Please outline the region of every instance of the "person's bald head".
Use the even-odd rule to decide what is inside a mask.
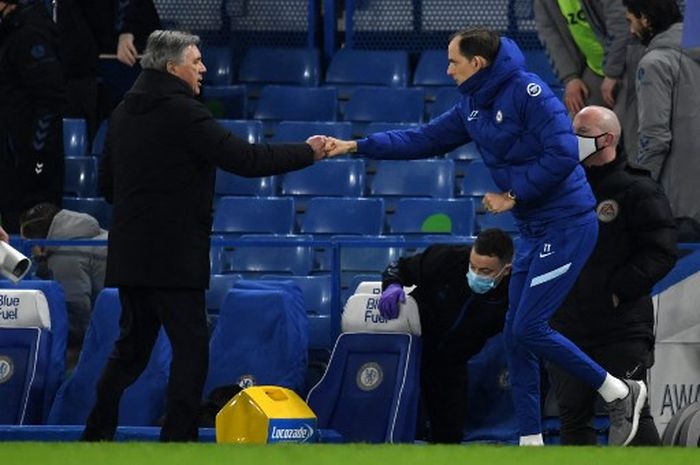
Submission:
[[[601,106],[586,106],[575,115],[573,122],[574,131],[577,135],[596,138],[596,145],[603,147],[598,152],[583,161],[585,166],[598,166],[606,164],[615,159],[616,153],[616,148],[621,136],[621,126],[618,118],[612,110]]]
[[[621,126],[617,115],[610,109],[600,106],[586,106],[575,115],[573,124],[575,133],[590,136],[606,133],[611,133],[615,138],[615,143],[620,140],[621,132]]]

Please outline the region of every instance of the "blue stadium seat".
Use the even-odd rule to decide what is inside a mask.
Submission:
[[[344,442],[393,443],[413,443],[415,439],[419,392],[420,352],[420,338],[409,334],[395,333],[346,333],[340,335],[334,347],[327,371],[321,380],[309,393],[306,400],[317,416],[319,428],[332,429],[341,434]]]
[[[500,192],[492,178],[489,170],[483,162],[478,160],[470,162],[467,168],[465,174],[459,185],[458,196],[482,197],[486,192]],[[476,207],[480,209],[480,202]]]
[[[496,214],[485,212],[477,215],[476,220],[479,231],[483,231],[485,229],[494,228],[498,228],[512,234],[518,234],[519,232],[516,222],[511,212],[507,212]]]
[[[389,216],[389,233],[394,234],[431,234],[440,233],[464,236],[474,236],[475,210],[474,205],[471,199],[437,199],[415,198],[402,198],[397,202],[394,214]]]
[[[304,388],[304,374],[306,369],[308,345],[308,322],[301,292],[298,287],[280,283],[239,280],[225,298],[216,327],[210,340],[210,363],[204,392],[210,392],[216,387],[237,384],[247,387],[251,385],[276,385],[302,392]]]
[[[247,83],[269,84],[269,83],[297,85],[302,86],[318,86],[320,81],[320,53],[318,49],[311,48],[250,47],[242,60],[239,72],[239,81]]]
[[[236,136],[245,140],[252,144],[261,142],[263,138],[263,126],[262,122],[254,120],[243,120],[223,119],[219,119],[218,122]]]
[[[48,304],[50,319],[50,331],[41,335],[48,342],[50,347],[48,363],[43,364],[41,373],[37,372],[37,376],[43,376],[44,382],[36,379],[36,384],[43,384],[43,398],[39,405],[34,407],[27,407],[27,419],[40,415],[39,418],[41,422],[47,417],[57,391],[65,376],[65,357],[68,334],[68,320],[63,287],[56,281],[26,279],[16,284],[6,280],[0,280],[0,289],[5,289],[9,292],[19,290],[37,290],[42,292]],[[20,339],[25,345],[32,337],[25,334]],[[40,341],[38,346],[34,345],[42,354],[45,349]],[[34,402],[38,398],[34,397],[30,400]],[[41,359],[37,359],[37,363],[42,363]],[[41,369],[37,365],[37,370]]]
[[[244,119],[247,117],[247,91],[245,86],[241,85],[222,85],[218,86],[206,85],[202,89],[202,99],[205,105],[211,112],[215,118]]]
[[[423,90],[418,88],[400,89],[373,87],[360,87],[354,91],[352,97],[345,107],[345,120],[359,123],[382,122],[394,122],[421,123],[423,119],[424,99]]]
[[[292,234],[294,225],[294,200],[290,198],[258,197],[227,197],[221,197],[215,210],[213,225],[213,232],[217,234],[237,235],[249,233]]]
[[[225,249],[223,253],[223,271],[239,273],[245,277],[251,278],[273,273],[281,273],[293,275],[307,275],[312,270],[314,261],[312,246],[302,244],[293,246],[257,245],[246,245],[236,246],[230,251]],[[306,235],[276,235],[247,234],[240,236],[240,240],[260,241],[260,240],[277,242],[281,244],[289,244],[295,242],[313,240],[312,236]]]
[[[455,86],[447,88],[440,88],[435,91],[435,97],[433,102],[428,104],[426,109],[427,111],[428,119],[431,120],[451,109],[455,105],[459,102],[461,95]]]
[[[202,60],[207,69],[203,80],[206,88],[207,85],[222,86],[227,86],[233,83],[233,54],[231,46],[220,46],[206,45],[201,48]]]
[[[276,196],[278,192],[278,176],[273,176],[248,178],[240,176],[218,169],[216,171],[215,192],[217,196],[252,196],[265,197]]]
[[[98,295],[79,359],[72,376],[66,380],[59,390],[46,423],[57,425],[83,425],[95,401],[96,385],[120,332],[119,323],[121,308],[117,289],[106,288]],[[161,330],[147,367],[137,381],[125,391],[120,403],[119,416],[119,425],[140,426],[155,426],[165,410],[165,396],[171,358],[171,347],[165,332]]]
[[[233,286],[238,279],[242,279],[242,275],[238,274],[212,274],[210,277],[209,288],[206,292],[206,302],[208,314],[218,314],[220,309],[223,304],[223,300],[228,292]]]
[[[325,83],[331,85],[372,85],[394,87],[407,87],[409,71],[408,60],[408,52],[401,51],[341,49],[333,56],[327,70]]]
[[[365,184],[365,164],[363,159],[332,159],[319,162],[305,169],[286,173],[283,177],[281,185],[281,194],[287,196],[331,196],[360,197],[364,194]]]
[[[382,199],[356,198],[315,197],[310,200],[300,229],[302,233],[331,235],[346,234],[371,235],[378,235],[382,233],[384,224],[384,204]]]
[[[309,321],[309,347],[312,349],[330,349],[332,345],[331,342],[331,328],[330,324],[331,312],[331,275],[307,276],[297,276],[265,275],[260,278],[266,280],[279,280],[290,281],[300,288],[304,297],[305,307]]]
[[[65,157],[79,157],[88,155],[88,134],[86,122],[84,119],[72,118],[63,118],[63,144]]]
[[[43,424],[42,404],[46,391],[46,373],[50,358],[50,346],[47,328],[32,327],[22,328],[4,328],[0,326],[0,424],[9,425],[22,425]]]
[[[391,263],[399,259],[403,252],[403,247],[399,246],[381,244],[385,242],[402,242],[406,239],[402,236],[362,236],[338,235],[330,238],[342,242],[340,253],[341,287],[346,288],[353,277],[359,274],[380,274]],[[359,243],[367,241],[368,245]],[[373,247],[368,244],[379,244]],[[358,245],[351,245],[354,241]],[[324,266],[329,267],[330,263]]]
[[[330,136],[345,140],[352,138],[352,124],[348,122],[340,122],[334,121],[328,122],[306,121],[281,121],[277,126],[273,140],[276,142],[297,142],[304,141],[309,137],[315,135],[323,135]]]
[[[111,226],[112,214],[112,205],[108,203],[103,197],[63,197],[63,208],[70,210],[86,213],[94,217],[99,223],[102,228],[109,230]]]
[[[51,315],[47,298],[40,290],[19,290],[8,288],[0,291],[0,424],[15,425],[42,424],[58,385],[49,383],[56,373],[52,373],[52,336],[56,331],[56,337],[60,339],[59,328],[52,328]],[[63,340],[65,344],[65,334]]]
[[[261,91],[259,99],[254,114],[254,119],[273,121],[278,122],[282,120],[314,121],[335,121],[337,117],[337,90],[330,88],[315,88],[272,85],[264,87]]]
[[[370,182],[369,191],[371,196],[381,196],[388,200],[388,198],[405,196],[416,197],[453,198],[454,192],[455,169],[453,160],[443,159],[428,159],[426,160],[417,160],[379,161],[376,165],[376,173]]]
[[[64,194],[80,197],[94,197],[97,193],[97,186],[98,164],[96,157],[86,156],[76,156],[74,157],[65,157],[64,178],[64,183],[63,190]]]
[[[425,50],[421,52],[415,71],[413,78],[413,86],[455,86],[454,80],[447,74],[448,61],[447,52],[444,50]]]
[[[464,440],[470,442],[482,442],[517,443],[519,432],[517,421],[511,395],[511,386],[508,380],[508,373],[502,332],[487,341],[482,350],[468,361],[469,376],[467,397],[469,414],[466,421],[464,433]]]
[[[457,148],[445,154],[447,158],[457,161],[468,161],[481,160],[481,155],[475,143],[474,142],[470,142]]]
[[[106,119],[101,122],[93,139],[91,146],[91,151],[92,155],[98,157],[102,155],[108,127],[108,120]]]

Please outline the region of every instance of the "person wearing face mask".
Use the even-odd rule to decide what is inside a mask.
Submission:
[[[589,105],[574,116],[573,125],[580,142],[580,157],[597,201],[596,211],[599,223],[599,236],[593,252],[563,304],[550,321],[552,327],[573,341],[593,359],[615,376],[645,381],[647,372],[653,363],[654,337],[653,307],[650,293],[653,286],[670,271],[676,261],[676,227],[669,203],[661,188],[646,171],[629,167],[619,147],[621,133],[619,120],[610,109]],[[597,443],[595,431],[591,425],[596,397],[596,391],[554,364],[550,364],[548,369],[559,407],[561,423],[561,444],[566,445],[593,445]],[[646,403],[640,415],[638,432],[630,444],[637,445],[659,445],[659,436]]]
[[[669,200],[675,218],[685,236],[682,241],[700,241],[700,204],[698,197],[697,181],[700,176],[700,112],[700,94],[697,90],[700,79],[700,47],[684,48],[681,43],[683,35],[683,18],[676,0],[623,0],[631,33],[638,37],[646,49],[637,67],[636,74],[637,111],[639,122],[638,133],[628,137],[638,137],[638,152],[629,159],[632,163],[651,172],[652,178],[661,184]]]
[[[614,423],[610,430],[609,443],[626,446],[635,433],[640,409],[646,398],[646,386],[642,382],[620,379],[607,372],[565,337],[550,328],[548,321],[561,304],[594,247],[598,228],[594,207],[595,199],[578,159],[577,144],[566,109],[540,77],[527,71],[523,54],[514,42],[492,30],[478,27],[457,32],[448,43],[448,73],[455,81],[462,96],[455,106],[426,124],[414,129],[376,133],[355,142],[328,137],[326,151],[330,156],[356,151],[369,158],[388,159],[424,158],[449,151],[470,141],[474,142],[498,189],[483,196],[482,203],[485,210],[494,213],[512,212],[519,229],[519,241],[510,276],[509,293],[510,305],[503,328],[513,401],[520,429],[519,445],[543,446],[540,398],[540,360],[554,361],[598,391],[610,408],[612,416],[628,420]]]
[[[381,315],[388,320],[399,316],[399,303],[405,301],[403,286],[417,286],[410,294],[418,303],[422,332],[421,388],[430,424],[429,441],[435,443],[461,443],[467,412],[467,361],[481,350],[489,338],[502,331],[508,306],[508,288],[513,252],[513,242],[508,234],[498,229],[486,229],[478,235],[472,247],[460,245],[432,245],[422,253],[400,259],[386,268],[382,276],[383,291],[378,305]]]

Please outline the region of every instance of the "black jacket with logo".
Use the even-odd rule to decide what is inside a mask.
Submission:
[[[484,294],[475,294],[469,286],[466,276],[469,269],[469,258],[471,247],[454,245],[432,245],[423,252],[410,257],[401,258],[383,271],[383,288],[395,283],[407,286],[417,286],[410,294],[416,300],[419,308],[424,345],[440,346],[445,356],[459,360],[466,360],[479,352],[489,338],[502,331],[508,306],[508,290],[509,276],[504,277],[496,288]]]
[[[563,305],[551,320],[552,327],[582,346],[594,346],[627,339],[644,338],[653,343],[654,335],[653,305],[650,295],[653,286],[671,270],[677,259],[676,239],[677,231],[669,203],[660,186],[650,178],[648,172],[628,167],[619,154],[616,160],[601,167],[587,168],[586,172],[596,198],[599,223],[599,235],[596,247]],[[613,307],[613,294],[619,298],[619,306]]]
[[[49,201],[60,204],[63,190],[63,146],[62,119],[65,106],[65,93],[62,66],[58,57],[58,40],[55,26],[42,3],[19,4],[16,9],[0,22],[0,182],[4,190],[0,198],[3,213],[9,210],[21,211],[43,201]],[[17,230],[15,225],[9,225],[13,233]],[[17,213],[6,216],[6,222]]]

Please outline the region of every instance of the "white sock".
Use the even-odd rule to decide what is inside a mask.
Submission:
[[[522,436],[520,436],[519,441],[519,446],[544,446],[542,434],[537,434]]]
[[[598,393],[602,396],[606,403],[619,399],[625,398],[629,392],[629,388],[625,382],[607,373],[604,382],[598,389]]]

